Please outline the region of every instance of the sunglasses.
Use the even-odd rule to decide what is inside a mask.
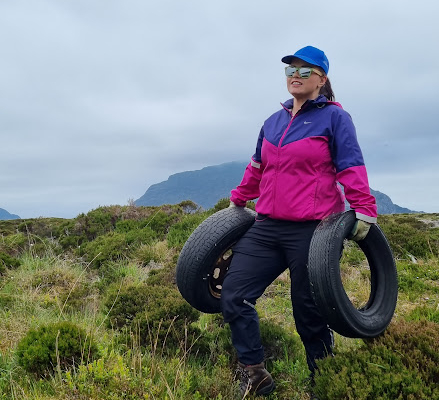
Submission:
[[[310,67],[300,67],[288,66],[286,67],[285,68],[285,73],[287,77],[292,77],[297,71],[300,77],[301,78],[306,79],[310,78],[310,77],[312,73],[313,72],[320,76],[324,75],[318,70],[314,68]]]

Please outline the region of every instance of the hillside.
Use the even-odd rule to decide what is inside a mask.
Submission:
[[[155,207],[117,206],[101,207],[72,219],[46,218],[0,221],[0,398],[15,400],[116,400],[123,399],[216,400],[237,399],[236,356],[231,343],[230,331],[220,314],[202,314],[188,305],[176,289],[175,268],[179,253],[190,234],[209,215],[229,204],[222,200],[212,208],[202,212],[190,200],[178,204]],[[374,340],[351,339],[335,334],[335,357],[322,360],[315,386],[322,400],[357,399],[355,400],[439,399],[437,382],[439,357],[439,214],[380,215],[378,221],[389,242],[395,256],[399,279],[399,296],[395,315],[385,334]],[[261,323],[261,333],[267,356],[266,365],[277,383],[276,392],[265,400],[308,400],[306,355],[295,327],[289,296],[291,288],[288,273],[283,273],[267,290],[256,304]],[[357,244],[347,240],[340,263],[341,277],[347,296],[357,308],[366,303],[370,293],[371,278],[368,263]]]
[[[8,220],[17,219],[21,218],[19,216],[14,214],[10,214],[9,212],[4,209],[0,208],[0,220]]]
[[[146,191],[143,196],[136,200],[135,204],[141,206],[155,206],[165,204],[176,204],[185,200],[190,200],[194,202],[205,209],[213,207],[220,198],[226,198],[230,197],[230,191],[240,183],[247,164],[246,162],[232,162],[213,166],[209,166],[199,170],[182,172],[169,176],[168,180],[150,186]],[[378,214],[410,213],[415,212],[406,208],[401,207],[393,203],[389,196],[383,193],[371,189],[372,194],[377,198]]]

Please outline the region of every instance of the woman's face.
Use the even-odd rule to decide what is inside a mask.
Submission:
[[[320,89],[325,83],[327,78],[326,76],[320,76],[313,71],[308,79],[300,78],[300,74],[296,71],[292,77],[287,77],[287,88],[289,92],[294,98],[303,100],[314,99],[318,97]],[[290,65],[296,67],[308,67],[315,68],[309,64],[302,60],[295,58]]]

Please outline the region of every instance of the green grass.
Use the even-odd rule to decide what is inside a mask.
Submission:
[[[192,325],[179,326],[180,342],[171,346],[171,334],[161,333],[146,323],[139,325],[142,332],[136,331],[135,324],[120,330],[110,326],[109,319],[119,305],[116,297],[129,286],[158,285],[175,289],[174,271],[179,251],[194,228],[214,211],[201,212],[183,203],[176,206],[152,207],[114,206],[98,209],[71,220],[45,219],[0,222],[0,251],[21,263],[4,267],[0,275],[0,400],[165,399],[210,399],[224,400],[239,398],[235,371],[236,359],[230,337],[230,331],[220,315],[202,314]],[[396,334],[404,329],[416,336],[411,324],[425,323],[439,324],[439,260],[437,244],[438,231],[429,221],[439,221],[437,214],[380,216],[385,232],[396,255],[400,289],[397,307],[393,321]],[[282,274],[267,290],[257,304],[261,325],[261,332],[268,359],[267,365],[277,384],[276,391],[264,399],[273,400],[307,400],[307,368],[303,346],[296,331],[290,303],[290,284],[288,274]],[[41,379],[23,369],[17,360],[17,345],[29,330],[67,320],[92,333],[101,354],[97,360],[60,371],[55,367],[53,374]],[[336,335],[335,360],[340,360],[322,368],[321,385],[328,387],[328,400],[355,398],[340,394],[346,378],[372,381],[399,379],[407,387],[429,392],[401,360],[396,359],[398,376],[375,365],[385,366],[392,340],[391,334],[375,348],[358,339],[349,339]],[[358,306],[367,301],[370,287],[368,266],[363,254],[353,242],[346,245],[341,264],[342,280],[349,297]],[[115,234],[129,240],[129,248],[119,247],[121,254],[111,252]],[[371,383],[364,388],[357,386],[357,399],[369,399],[364,393],[385,387],[385,382],[379,387]],[[143,242],[138,231],[149,228],[148,240]],[[170,333],[174,323],[170,320],[162,323]],[[398,397],[393,393],[376,398],[393,400]],[[423,347],[426,355],[414,353],[421,360],[427,360],[428,349]],[[216,209],[229,205],[224,201]]]

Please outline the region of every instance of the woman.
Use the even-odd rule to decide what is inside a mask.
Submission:
[[[357,222],[352,233],[352,240],[362,240],[366,236],[371,224],[376,222],[377,212],[375,199],[370,193],[366,169],[351,118],[335,100],[328,77],[329,63],[323,51],[311,46],[307,46],[281,60],[286,63],[287,89],[293,98],[282,104],[282,109],[266,120],[260,132],[255,153],[246,169],[241,184],[231,192],[231,206],[245,207],[247,201],[258,198],[256,209],[258,215],[254,224],[234,247],[232,262],[223,284],[221,301],[224,319],[229,323],[243,378],[241,384],[241,393],[269,394],[274,388],[273,379],[264,366],[264,355],[260,337],[258,316],[255,307],[256,302],[266,289],[287,267],[290,271],[291,283],[291,296],[296,327],[306,350],[307,362],[313,378],[317,360],[331,354],[333,343],[332,333],[316,307],[311,295],[307,267],[308,252],[311,238],[316,227],[321,220],[332,213],[341,212],[345,209],[344,198],[338,183],[344,186],[345,195],[352,209],[356,211]]]

